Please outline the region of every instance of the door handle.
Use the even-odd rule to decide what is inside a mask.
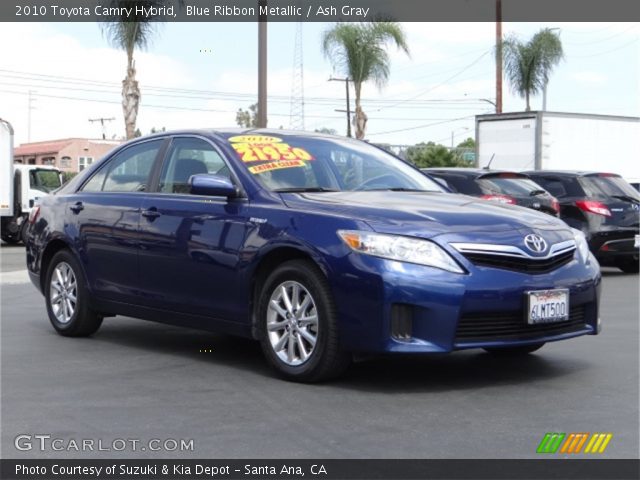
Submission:
[[[141,215],[146,218],[150,220],[152,220],[162,215],[160,212],[158,212],[156,207],[150,207],[150,208],[141,212]]]
[[[70,210],[77,214],[84,209],[83,203],[79,201],[74,204],[75,205],[70,206]]]

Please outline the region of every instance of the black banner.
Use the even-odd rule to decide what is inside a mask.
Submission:
[[[270,480],[312,478],[331,480],[420,479],[545,479],[549,478],[590,480],[605,479],[640,479],[640,460],[583,459],[504,460],[297,460],[263,460],[259,459],[231,460],[27,460],[1,459],[0,479],[43,480],[48,479],[81,480],[89,479],[100,480],[134,480],[170,479],[177,480],[236,479]]]
[[[128,6],[116,10],[110,0],[1,0],[0,5],[0,22],[88,22],[121,20],[136,21],[143,19],[155,21],[199,22],[256,21],[260,18],[277,22],[300,21],[310,22],[367,21],[378,19],[393,19],[398,21],[419,22],[454,21],[458,22],[495,21],[497,0],[256,0],[169,0],[162,2],[125,2]],[[603,22],[640,20],[640,2],[636,0],[501,0],[503,21],[594,21]]]

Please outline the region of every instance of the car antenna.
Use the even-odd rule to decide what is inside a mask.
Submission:
[[[488,170],[489,170],[492,162],[495,157],[495,153],[493,153],[488,163],[483,169]]]

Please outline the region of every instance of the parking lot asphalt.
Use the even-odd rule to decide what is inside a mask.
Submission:
[[[639,447],[639,284],[638,275],[626,275],[609,268],[604,273],[602,305],[603,332],[598,336],[588,336],[547,345],[534,355],[517,360],[496,358],[477,350],[437,356],[374,358],[358,361],[342,379],[318,385],[288,383],[273,377],[256,342],[121,317],[106,319],[100,331],[90,339],[60,338],[49,325],[42,296],[25,280],[23,248],[1,246],[2,274],[13,271],[13,277],[3,277],[1,288],[1,452],[3,458],[457,458],[532,458],[545,432],[610,432],[614,435],[603,458],[637,458]],[[69,440],[98,439],[110,447],[115,439],[139,439],[143,444],[151,439],[193,439],[193,451],[68,451]],[[61,437],[64,451],[38,450],[36,441],[30,451],[17,451],[14,441],[20,434]]]

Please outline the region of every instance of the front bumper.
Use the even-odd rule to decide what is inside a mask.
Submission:
[[[594,234],[589,238],[589,245],[591,250],[602,265],[609,266],[614,266],[618,261],[633,260],[637,261],[640,253],[640,248],[635,245],[635,237],[639,232],[636,230],[625,230],[617,231],[616,230],[599,232]]]
[[[438,353],[470,348],[514,346],[562,340],[582,335],[599,333],[599,301],[601,277],[597,262],[587,265],[576,259],[549,273],[534,275],[488,267],[465,264],[469,274],[455,274],[429,267],[386,260],[359,254],[350,254],[342,260],[342,274],[334,288],[344,349],[358,352]],[[526,319],[526,291],[564,288],[569,290],[570,321],[539,325],[528,325]]]

